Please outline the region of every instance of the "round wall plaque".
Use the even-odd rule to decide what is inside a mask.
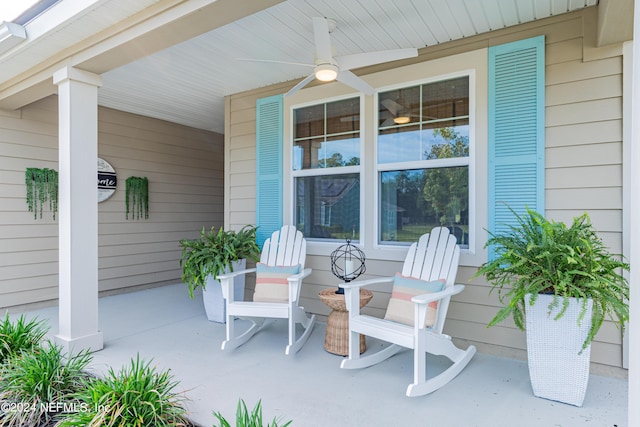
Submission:
[[[98,180],[98,203],[102,202],[110,198],[115,192],[117,184],[117,179],[115,170],[108,162],[101,158],[97,158]]]

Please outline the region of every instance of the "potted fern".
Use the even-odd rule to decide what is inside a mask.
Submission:
[[[203,292],[203,298],[208,320],[224,323],[225,319],[225,307],[220,285],[216,278],[221,274],[245,268],[247,258],[255,261],[259,260],[260,250],[256,242],[256,235],[257,227],[250,225],[245,225],[240,231],[224,230],[221,226],[217,232],[213,226],[208,232],[203,228],[199,239],[182,239],[179,243],[182,249],[180,264],[182,271],[182,281],[187,284],[190,297],[194,298],[194,291],[201,286]],[[244,294],[244,275],[235,278],[234,286],[236,298],[242,299]]]
[[[529,369],[534,395],[578,406],[582,405],[588,381],[591,343],[606,317],[611,318],[622,330],[629,317],[628,301],[629,287],[626,278],[622,276],[623,270],[629,270],[629,265],[623,261],[621,256],[611,254],[597,234],[586,213],[573,219],[571,226],[548,220],[539,213],[529,209],[521,216],[513,211],[517,222],[504,233],[490,235],[485,247],[491,247],[495,252],[494,258],[483,264],[474,277],[483,275],[498,293],[499,301],[504,305],[488,325],[493,326],[512,316],[516,326],[526,331]]]

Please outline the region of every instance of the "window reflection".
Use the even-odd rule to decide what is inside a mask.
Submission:
[[[324,176],[299,177],[295,179],[296,221],[297,227],[307,238],[342,239],[348,238],[357,241],[359,237],[360,199],[360,182],[359,173]]]
[[[360,152],[359,139],[355,138],[344,139],[338,138],[327,140],[318,138],[295,141],[293,148],[293,169],[296,170],[360,165],[359,153]]]
[[[358,241],[360,231],[360,174],[357,167],[360,163],[360,97],[356,97],[297,109],[294,110],[294,133],[292,155],[292,163],[294,183],[295,217],[297,227],[308,239],[336,239],[343,240],[347,238]],[[355,173],[338,173],[341,167]]]
[[[409,170],[384,172],[380,174],[381,201],[380,214],[380,242],[412,242],[418,240],[421,235],[430,231],[433,227],[442,226],[448,227],[458,240],[458,244],[468,248],[469,240],[468,180],[468,166],[459,167]]]
[[[359,97],[301,108],[294,110],[293,170],[298,170],[335,167],[356,165],[360,164],[360,108]]]
[[[461,247],[468,247],[469,241],[469,110],[469,76],[456,78],[379,93],[377,156],[377,165],[400,164],[397,170],[387,170],[396,166],[380,167],[379,178],[379,239],[380,243],[412,242],[436,226],[447,226],[457,238]],[[410,169],[401,167],[403,162],[413,162]],[[441,159],[452,159],[451,163],[433,162]]]

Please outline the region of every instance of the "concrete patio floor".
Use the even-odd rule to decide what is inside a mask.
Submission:
[[[412,377],[412,353],[404,352],[380,364],[363,370],[348,371],[338,368],[342,357],[327,353],[323,348],[325,324],[318,322],[309,340],[298,354],[288,358],[284,353],[287,337],[285,320],[276,320],[243,346],[231,352],[221,352],[220,346],[225,334],[225,325],[206,321],[200,294],[192,301],[182,283],[136,292],[100,298],[100,327],[104,334],[104,349],[93,354],[92,370],[98,374],[112,367],[117,371],[138,353],[146,360],[152,359],[159,370],[170,369],[188,399],[189,419],[202,426],[217,426],[212,411],[219,411],[229,420],[234,420],[238,400],[243,398],[250,410],[258,400],[262,400],[264,418],[269,421],[276,417],[284,421],[293,420],[292,426],[302,427],[317,426],[489,427],[512,426],[527,427],[562,426],[627,427],[627,380],[591,375],[584,406],[578,407],[534,397],[531,390],[526,362],[478,353],[463,372],[447,386],[427,396],[409,399],[403,394]],[[57,306],[27,312],[28,317],[35,316],[49,320],[52,336],[57,332]],[[444,366],[437,357],[432,357],[429,366],[435,372]],[[368,340],[368,348],[381,344]]]

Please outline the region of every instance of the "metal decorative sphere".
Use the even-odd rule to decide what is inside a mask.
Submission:
[[[355,279],[365,272],[365,253],[347,239],[345,244],[340,246],[332,252],[330,256],[332,273],[338,278],[345,282],[349,282]],[[337,293],[343,293],[343,289],[340,287]]]

